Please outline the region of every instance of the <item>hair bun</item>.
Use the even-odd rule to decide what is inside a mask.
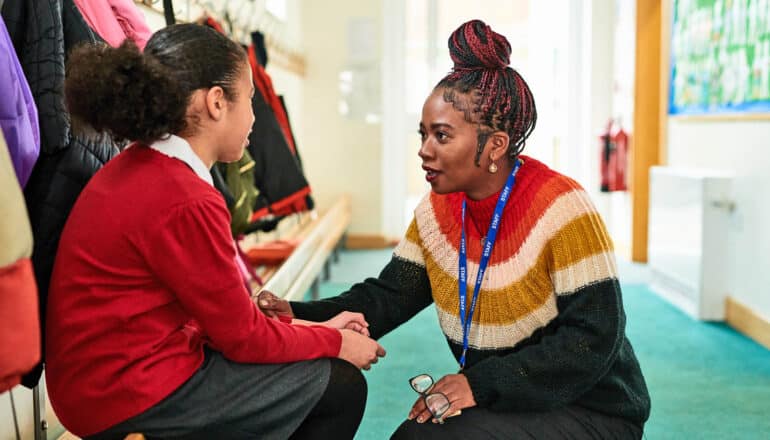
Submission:
[[[120,46],[113,48],[105,44],[83,44],[72,50],[67,61],[64,91],[66,106],[76,126],[84,124],[99,132],[107,132],[116,140],[140,141],[149,144],[166,134],[178,132],[185,123],[186,97],[163,66],[141,53],[133,42],[128,39]]]
[[[449,37],[448,44],[450,55],[454,63],[454,70],[484,70],[505,69],[510,63],[511,47],[509,42],[504,36],[493,31],[490,26],[480,20],[473,20],[460,25]]]

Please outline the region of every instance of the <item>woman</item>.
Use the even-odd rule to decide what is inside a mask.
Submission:
[[[416,391],[439,396],[447,403],[428,409],[421,395],[392,438],[476,438],[640,438],[650,405],[645,383],[631,346],[624,333],[625,318],[610,239],[597,212],[577,182],[520,153],[537,120],[533,96],[522,77],[508,66],[511,48],[507,40],[476,19],[459,27],[448,39],[454,70],[439,82],[424,104],[420,129],[422,144],[419,154],[433,191],[416,207],[415,216],[392,259],[377,279],[369,279],[337,297],[309,303],[287,303],[262,293],[259,304],[267,314],[291,313],[304,319],[325,319],[345,309],[364,313],[372,336],[378,339],[434,302],[439,322],[460,367],[459,373],[445,376],[430,387],[432,381],[423,377],[411,382]]]
[[[210,29],[193,24],[168,27],[151,36],[142,55],[131,42],[118,48],[83,46],[70,54],[65,85],[66,104],[74,119],[92,127],[135,142],[98,172],[80,195],[64,228],[54,269],[47,318],[46,377],[51,400],[61,423],[80,437],[100,439],[121,438],[132,431],[163,438],[352,438],[360,421],[366,398],[366,384],[358,368],[367,368],[385,353],[375,341],[346,327],[368,334],[361,314],[341,314],[321,324],[299,321],[289,322],[267,319],[250,300],[235,262],[236,253],[229,229],[229,215],[223,200],[211,184],[209,170],[215,161],[231,162],[241,158],[254,119],[250,104],[254,88],[246,54],[238,45]]]

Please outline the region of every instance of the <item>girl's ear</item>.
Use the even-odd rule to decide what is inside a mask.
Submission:
[[[226,100],[224,90],[219,86],[214,86],[207,91],[205,100],[206,102],[206,107],[212,120],[218,121],[222,118],[226,107]]]

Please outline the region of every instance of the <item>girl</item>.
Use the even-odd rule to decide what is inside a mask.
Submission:
[[[63,425],[79,436],[96,439],[121,438],[134,431],[161,438],[352,438],[360,422],[366,398],[366,383],[357,368],[367,368],[385,353],[376,342],[345,327],[359,328],[367,326],[361,315],[341,314],[321,324],[297,321],[290,323],[267,319],[251,301],[235,262],[236,253],[229,229],[230,218],[224,202],[212,185],[209,170],[216,161],[231,162],[241,158],[254,118],[250,105],[254,89],[246,53],[236,44],[207,27],[190,24],[167,27],[152,35],[142,55],[130,42],[118,48],[87,46],[75,50],[69,57],[65,87],[66,102],[73,119],[134,143],[96,174],[79,197],[69,217],[60,242],[52,280],[47,319],[46,375],[51,401]]]

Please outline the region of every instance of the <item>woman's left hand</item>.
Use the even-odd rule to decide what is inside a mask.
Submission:
[[[449,408],[441,418],[445,418],[463,409],[473,407],[477,405],[468,381],[465,375],[461,374],[451,374],[445,376],[435,383],[428,393],[440,392],[446,396],[451,404]],[[420,396],[412,408],[408,416],[409,420],[416,419],[418,423],[424,423],[433,417],[425,404],[424,398]],[[439,420],[433,419],[434,423],[439,422]]]

